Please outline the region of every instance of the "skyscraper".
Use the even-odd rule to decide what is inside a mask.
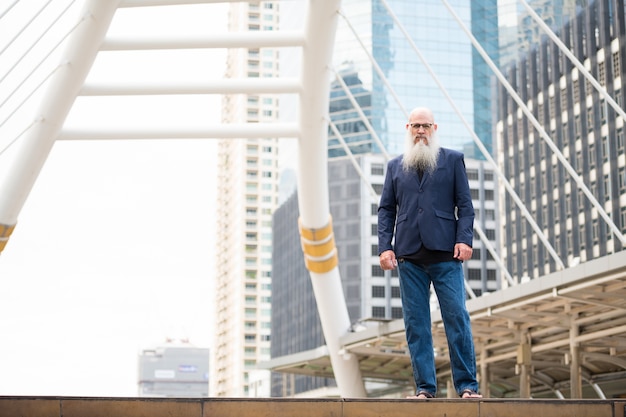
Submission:
[[[520,108],[502,87],[499,92],[499,113],[497,129],[500,165],[543,234],[548,245],[540,239],[508,193],[502,201],[502,233],[509,238],[503,242],[507,268],[518,280],[525,276],[533,279],[561,268],[548,247],[552,247],[559,261],[566,265],[591,260],[623,249],[623,245],[599,212],[603,209],[622,234],[626,229],[626,210],[623,202],[626,195],[626,168],[624,157],[626,151],[623,120],[583,74],[558,48],[554,42],[545,39],[506,71],[508,80],[517,90],[556,147],[556,152],[522,113]],[[560,38],[610,96],[624,109],[625,56],[623,43],[626,20],[623,1],[598,0],[591,3],[559,29]],[[558,158],[559,151],[599,203],[600,209],[587,196],[574,177]]]
[[[271,280],[272,214],[278,202],[278,139],[229,139],[220,141],[218,149],[217,221],[216,262],[217,269],[215,302],[217,323],[211,373],[211,396],[245,397],[250,396],[269,396],[269,372],[255,370],[257,363],[270,359]],[[272,95],[225,95],[222,108],[223,121],[231,123],[276,121],[278,117],[278,98]],[[278,73],[278,52],[270,48],[252,48],[248,49],[229,49],[227,61],[227,77],[276,77]],[[278,25],[278,3],[264,2],[260,3],[234,3],[230,5],[229,22],[230,30],[237,31],[240,27],[247,31],[272,30]]]
[[[339,22],[334,57],[334,64],[337,70],[350,69],[350,80],[360,81],[359,90],[371,93],[370,107],[364,109],[388,154],[397,154],[403,152],[405,128],[408,112],[414,107],[425,106],[432,108],[440,127],[445,146],[461,150],[471,141],[469,134],[429,72],[427,66],[421,61],[412,44],[403,34],[402,27],[406,30],[419,51],[471,125],[474,113],[472,53],[470,41],[443,5],[437,2],[398,0],[388,0],[387,4],[397,17],[401,25],[396,23],[380,0],[346,0],[342,2],[342,18]],[[452,0],[450,4],[468,27],[471,22],[471,5],[469,0]],[[369,57],[375,59],[378,67],[393,89],[393,94],[387,87]],[[331,115],[331,119],[341,125],[346,114]],[[376,152],[378,147],[374,145],[370,148]],[[355,89],[357,85],[353,82],[350,89]]]

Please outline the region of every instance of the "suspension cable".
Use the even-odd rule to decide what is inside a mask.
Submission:
[[[346,94],[352,105],[359,115],[364,124],[376,143],[380,148],[384,156],[386,161],[387,161],[391,158],[385,149],[383,144],[379,137],[358,103],[340,75],[333,66],[331,69],[335,74],[337,80]]]
[[[20,1],[18,0],[14,0],[11,4],[7,6],[7,8],[0,13],[0,21],[16,4]]]
[[[328,122],[332,130],[339,140],[344,150],[349,157],[351,161],[353,166],[357,172],[359,176],[367,187],[373,200],[378,200],[379,196],[374,189],[371,184],[365,176],[358,163],[354,154],[347,144],[343,136],[338,129],[336,125],[333,121],[329,119]]]
[[[84,20],[84,15],[77,22],[74,26],[67,31],[64,35],[34,67],[32,71],[27,75],[5,99],[0,105],[1,108],[21,87],[32,75],[63,42]],[[33,48],[62,16],[63,16],[75,1],[76,0],[72,0],[68,5],[56,18],[37,39],[9,70],[0,80],[1,83],[9,73],[13,71],[21,61]]]
[[[409,113],[403,104],[380,67],[377,62],[363,42],[361,38],[358,34],[348,18],[343,12],[342,10],[339,10],[338,14],[342,17],[352,32],[356,39],[359,43],[363,51],[367,56],[370,62],[373,66],[376,72],[383,82],[401,110],[404,114],[406,119],[410,118],[409,117]]]
[[[31,18],[18,32],[4,47],[1,51],[0,49],[0,55],[2,55],[6,50],[9,47],[14,43],[16,39],[20,37],[21,35],[32,23],[47,7],[52,1],[53,0],[48,0],[48,2],[43,5]],[[0,83],[4,78],[4,77],[0,80]]]

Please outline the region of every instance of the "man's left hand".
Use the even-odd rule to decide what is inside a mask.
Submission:
[[[473,248],[468,245],[463,243],[456,243],[454,249],[454,258],[463,261],[470,259],[472,255],[473,250],[471,249]]]

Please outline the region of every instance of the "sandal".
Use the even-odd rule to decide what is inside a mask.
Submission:
[[[471,389],[465,389],[461,392],[460,396],[461,398],[466,399],[478,398],[482,398],[482,395],[479,394],[475,391]]]
[[[416,395],[406,397],[409,399],[429,399],[434,398],[434,395],[427,391],[419,391]]]

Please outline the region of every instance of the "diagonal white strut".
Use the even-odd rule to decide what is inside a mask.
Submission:
[[[10,169],[11,175],[0,179],[0,229],[15,226],[19,214],[40,172],[74,102],[86,78],[98,52],[99,47],[105,36],[120,0],[87,0],[82,13],[83,19],[69,39],[63,59],[63,64],[50,79],[50,83],[38,111],[35,122],[21,139]]]
[[[340,0],[310,0],[305,30],[306,43],[303,53],[301,72],[303,88],[300,97],[300,122],[298,193],[302,244],[306,265],[309,270],[325,339],[328,347],[335,378],[342,397],[365,397],[366,393],[356,355],[342,355],[339,339],[349,331],[350,322],[338,268],[330,215],[328,193],[328,175],[327,152],[331,64],[337,24]]]

